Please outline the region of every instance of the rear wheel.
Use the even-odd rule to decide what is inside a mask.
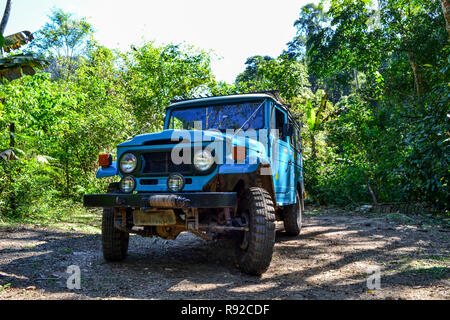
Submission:
[[[114,209],[110,208],[104,208],[103,212],[102,223],[102,246],[104,259],[108,261],[119,261],[124,260],[127,254],[129,241],[129,234],[125,232],[121,231],[114,227]]]
[[[246,193],[245,197],[242,202],[241,214],[248,224],[249,230],[245,232],[240,243],[239,242],[237,261],[239,268],[246,273],[256,275],[260,275],[267,270],[272,259],[273,250],[275,242],[275,212],[273,203],[270,194],[265,190],[261,188],[250,188]]]
[[[302,224],[302,216],[301,201],[300,196],[298,190],[296,193],[296,203],[292,205],[286,207],[283,211],[283,220],[286,233],[291,236],[295,236],[299,235],[301,230]]]

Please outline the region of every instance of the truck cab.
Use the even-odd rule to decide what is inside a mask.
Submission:
[[[302,150],[300,126],[287,107],[270,94],[258,93],[211,97],[178,101],[167,107],[163,132],[139,135],[117,146],[116,160],[109,154],[100,154],[99,159],[100,168],[97,173],[97,178],[117,176],[121,181],[110,184],[107,193],[85,195],[84,200],[85,207],[103,207],[102,232],[103,253],[106,260],[115,261],[124,259],[127,253],[129,234],[174,239],[183,231],[188,231],[206,240],[228,237],[235,238],[238,244],[237,265],[246,273],[259,275],[266,271],[271,261],[275,239],[275,220],[283,221],[286,233],[295,237],[300,233],[303,204]]]

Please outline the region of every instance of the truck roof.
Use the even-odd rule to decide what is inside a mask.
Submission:
[[[285,110],[290,118],[297,122],[291,111],[289,110],[288,106],[281,102],[277,99],[278,91],[269,91],[265,92],[247,93],[240,94],[228,95],[214,96],[195,98],[175,101],[165,109],[179,108],[193,106],[199,106],[211,104],[211,103],[216,104],[231,102],[241,102],[268,99],[272,100],[275,103],[281,108]]]
[[[284,105],[273,96],[269,94],[265,93],[248,93],[250,94],[245,94],[225,95],[219,96],[203,97],[184,100],[180,101],[176,101],[176,102],[168,106],[167,108],[173,108],[193,106],[199,106],[207,104],[212,104],[230,102],[242,102],[256,100],[270,99],[279,105],[287,109],[288,108]]]

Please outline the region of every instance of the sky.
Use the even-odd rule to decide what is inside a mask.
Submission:
[[[13,0],[11,14],[5,33],[7,35],[24,30],[36,31],[46,23],[52,8],[60,8],[67,12],[73,13],[77,18],[85,17],[94,26],[95,36],[101,45],[125,51],[132,45],[138,45],[148,41],[154,41],[158,44],[183,43],[207,50],[213,50],[212,70],[218,80],[233,82],[238,74],[245,69],[245,62],[248,57],[255,55],[266,55],[277,57],[296,34],[293,24],[298,17],[301,7],[310,2],[318,2],[314,0],[225,0],[129,0],[125,1],[111,0]],[[0,9],[2,14],[6,0],[1,0]]]

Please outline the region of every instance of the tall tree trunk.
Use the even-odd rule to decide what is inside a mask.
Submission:
[[[423,92],[423,80],[420,68],[417,64],[415,60],[415,57],[412,51],[407,51],[407,55],[411,68],[413,72],[414,79],[416,90],[417,95],[418,97],[422,96]]]
[[[12,215],[15,216],[17,207],[16,203],[16,199],[15,188],[14,186],[15,182],[11,172],[9,172],[9,176],[8,176],[10,184],[10,187],[12,191],[10,194],[9,199],[10,206],[11,212]],[[10,127],[10,149],[11,149],[15,147],[15,124],[11,122]],[[9,170],[11,170],[12,164],[9,166]]]
[[[14,123],[10,123],[10,148],[14,148],[15,146],[15,125]]]
[[[355,82],[355,85],[356,91],[359,91],[359,81],[357,71],[354,67],[353,69]]]
[[[69,164],[69,160],[70,159],[66,158],[64,166],[65,178],[66,181],[65,194],[68,197],[70,194],[70,179]]]
[[[312,132],[310,133],[311,141],[311,147],[312,159],[317,159],[317,155],[316,144],[314,132]]]
[[[441,5],[442,9],[445,19],[446,25],[446,29],[449,35],[449,41],[450,39],[450,0],[440,0]]]
[[[361,170],[363,176],[367,186],[370,194],[372,198],[373,203],[376,205],[378,204],[378,202],[376,198],[375,194],[371,186],[367,175],[364,170]]]
[[[11,10],[11,6],[12,0],[7,0],[7,1],[2,19],[0,23],[0,34],[3,35],[7,24],[8,22]]]

